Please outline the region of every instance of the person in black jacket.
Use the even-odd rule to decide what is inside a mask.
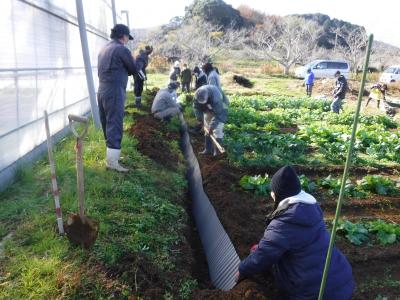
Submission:
[[[137,75],[137,70],[136,65],[129,49],[125,47],[129,40],[133,39],[129,32],[129,28],[122,24],[116,24],[112,30],[110,36],[112,40],[100,51],[98,58],[98,66],[99,86],[97,94],[100,118],[107,148],[106,153],[106,168],[113,169],[121,172],[125,172],[129,171],[118,163],[121,150],[121,143],[123,131],[123,125],[124,107],[126,96],[126,88],[129,75]]]
[[[150,46],[146,46],[144,50],[140,50],[139,54],[136,58],[136,63],[138,71],[137,75],[135,76],[134,77],[134,85],[135,103],[137,107],[141,107],[141,100],[143,89],[144,81],[148,80],[147,79],[146,69],[148,65],[149,57],[153,50],[154,49]]]
[[[342,100],[346,98],[345,97],[347,89],[347,82],[346,78],[342,75],[341,74],[338,70],[335,74],[336,79],[337,77],[333,94],[334,100],[331,105],[331,110],[336,113],[339,113],[342,107]]]
[[[195,90],[196,90],[202,86],[207,84],[207,75],[197,66],[196,66],[193,71],[194,74],[196,79],[195,82]]]
[[[257,274],[262,274],[271,270],[282,296],[278,299],[295,300],[314,300],[318,297],[327,251],[329,246],[330,236],[325,224],[322,210],[314,197],[302,190],[300,181],[293,167],[289,166],[284,166],[275,173],[271,181],[271,196],[274,201],[274,211],[267,217],[267,225],[263,236],[259,242],[251,248],[249,256],[242,260],[238,268],[237,280],[251,277]],[[332,252],[330,265],[323,300],[350,300],[355,286],[350,263],[340,250],[334,245]]]

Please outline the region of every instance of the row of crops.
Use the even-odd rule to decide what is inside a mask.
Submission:
[[[226,127],[226,141],[229,159],[236,164],[243,166],[273,166],[285,163],[315,165],[326,164],[342,164],[346,156],[351,134],[351,126],[354,116],[354,112],[345,112],[341,114],[334,114],[330,112],[330,101],[306,98],[302,99],[291,99],[280,97],[265,98],[260,96],[242,97],[232,97],[229,113],[229,121]],[[356,165],[368,166],[389,165],[400,162],[400,140],[399,125],[388,117],[379,115],[373,116],[361,115],[355,148],[357,155],[353,157]]]
[[[229,114],[229,121],[226,127],[226,141],[230,163],[245,167],[255,167],[259,168],[292,164],[315,166],[344,165],[350,140],[352,124],[354,119],[354,113],[348,110],[338,115],[330,112],[330,101],[305,98],[265,97],[259,96],[243,97],[237,96],[232,98]],[[361,115],[356,138],[354,164],[362,167],[395,166],[400,162],[400,140],[399,125],[393,119],[380,115]],[[377,219],[370,221],[357,221],[341,220],[337,231],[354,245],[372,244],[388,245],[400,242],[400,225],[389,221]],[[366,175],[362,177],[347,179],[344,196],[349,199],[361,199],[378,197],[390,197],[395,198],[400,196],[400,179],[383,175]],[[302,173],[299,177],[303,190],[313,194],[335,197],[340,193],[341,177],[330,175],[310,178]],[[246,175],[241,178],[240,185],[243,189],[262,196],[268,196],[270,192],[270,177],[266,175]]]

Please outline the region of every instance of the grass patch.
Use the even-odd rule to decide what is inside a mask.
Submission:
[[[12,232],[14,237],[4,243],[4,258],[0,259],[0,299],[106,299],[112,297],[119,299],[127,299],[133,292],[138,296],[142,291],[128,285],[123,273],[111,278],[107,274],[108,270],[119,270],[127,256],[146,256],[149,262],[165,272],[175,270],[177,254],[170,250],[183,242],[184,238],[181,233],[187,222],[187,216],[183,207],[174,200],[180,197],[185,198],[186,182],[181,172],[175,172],[162,168],[136,150],[137,141],[125,133],[122,147],[123,163],[133,170],[126,175],[105,170],[105,143],[101,131],[90,126],[89,134],[84,143],[85,196],[87,215],[100,222],[99,238],[90,252],[70,245],[66,238],[57,234],[48,163],[45,158],[35,163],[33,168],[20,170],[16,183],[0,194],[0,238]],[[58,181],[61,192],[61,201],[64,217],[70,212],[77,212],[74,139],[69,135],[54,147]],[[127,129],[132,125],[132,118],[128,115],[123,126]],[[177,141],[169,141],[172,148],[178,152]],[[179,293],[179,289],[167,291],[174,295]],[[173,283],[165,285],[173,287]]]

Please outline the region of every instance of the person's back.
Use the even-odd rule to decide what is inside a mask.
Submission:
[[[346,78],[342,75],[339,75],[339,76],[336,81],[335,86],[335,95],[341,99],[344,99],[346,95],[347,89],[347,82]]]
[[[197,67],[196,67],[194,71],[194,72],[196,75],[195,90],[196,90],[202,86],[207,84],[207,75],[201,70]]]
[[[284,243],[286,251],[273,269],[274,275],[285,295],[289,299],[316,299],[318,295],[320,285],[327,251],[330,237],[327,231],[322,212],[318,204],[296,203],[292,205],[281,215],[272,220],[267,229],[272,235],[286,233],[285,237],[287,239]],[[347,260],[337,248],[333,248],[331,263],[325,293],[324,300],[346,300],[350,299],[354,286],[352,279],[351,268]],[[304,191],[302,197],[308,197]]]
[[[294,169],[287,165],[276,172],[271,180],[271,196],[274,200],[274,211],[269,217],[264,235],[250,255],[239,264],[239,278],[243,278],[266,272],[271,269],[284,299],[295,300],[313,300],[318,298],[330,237],[325,224],[321,208],[313,196],[301,190],[301,183]],[[335,246],[332,252],[331,263],[323,300],[350,300],[354,288],[354,284],[351,267],[344,255]]]
[[[142,70],[145,75],[146,73],[146,69],[148,65],[149,58],[147,52],[143,50],[141,50],[137,56],[136,59],[136,63],[138,70]]]
[[[104,85],[108,85],[110,84],[114,86],[117,85],[121,87],[126,89],[128,79],[128,75],[133,75],[132,69],[135,66],[132,66],[131,70],[128,70],[125,60],[127,56],[131,55],[128,49],[117,40],[112,40],[103,48],[99,54],[98,61],[99,91]]]
[[[190,69],[188,68],[184,68],[181,73],[181,83],[190,83],[192,79],[192,74]]]
[[[313,85],[314,83],[314,73],[311,71],[306,74],[305,83],[307,85]]]
[[[215,69],[213,69],[207,76],[207,84],[216,86],[222,91],[221,87],[220,78],[219,74],[217,73]]]
[[[173,99],[173,95],[168,88],[163,88],[158,91],[153,101],[151,111],[153,114],[157,112],[162,111],[166,109],[175,105],[177,100]]]

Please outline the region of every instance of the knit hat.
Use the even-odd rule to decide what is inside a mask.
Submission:
[[[271,189],[274,193],[276,198],[275,201],[277,203],[289,197],[299,194],[301,191],[301,184],[296,172],[292,166],[284,166],[277,171],[273,176],[271,180]]]

